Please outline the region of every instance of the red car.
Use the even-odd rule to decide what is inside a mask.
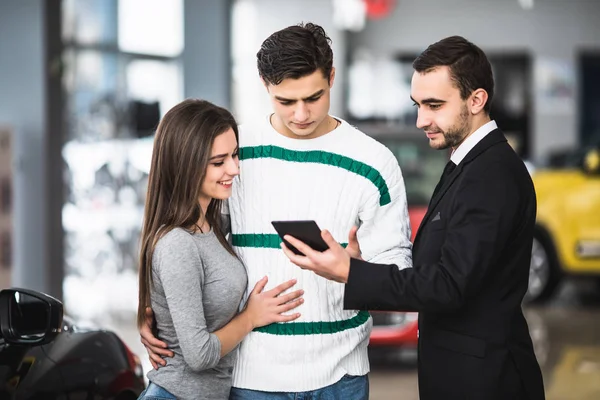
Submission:
[[[429,146],[428,141],[423,132],[415,128],[384,125],[361,125],[360,129],[388,147],[395,154],[401,168],[406,188],[410,220],[413,240],[420,224],[426,212],[429,200],[437,183],[449,156],[447,152],[432,150]],[[371,312],[373,320],[373,327],[369,345],[371,349],[387,349],[414,348],[417,344],[418,333],[417,312]]]

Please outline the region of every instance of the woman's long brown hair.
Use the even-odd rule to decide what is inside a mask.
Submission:
[[[234,131],[237,141],[238,137],[237,123],[230,112],[209,102],[196,99],[188,99],[175,106],[167,112],[159,124],[155,135],[144,215],[139,262],[139,295],[137,319],[138,328],[145,324],[145,309],[150,306],[150,292],[152,285],[152,257],[157,240],[176,227],[192,229],[203,214],[199,204],[199,197],[211,154],[212,145],[216,137],[230,129]],[[204,216],[225,249],[235,256],[233,249],[226,240],[221,220],[222,200],[212,199]]]

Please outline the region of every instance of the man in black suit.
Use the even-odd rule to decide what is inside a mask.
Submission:
[[[291,237],[285,238],[307,256],[297,256],[281,244],[287,256],[297,265],[332,280],[345,283],[344,305],[346,309],[419,311],[419,387],[421,400],[456,399],[509,400],[524,399],[537,400],[545,398],[542,377],[521,306],[527,288],[536,209],[535,191],[525,165],[512,149],[489,115],[494,86],[492,71],[486,56],[478,47],[461,37],[454,36],[442,40],[428,47],[413,63],[414,71],[411,87],[411,97],[418,108],[417,126],[424,131],[433,149],[452,149],[451,158],[430,201],[429,207],[416,236],[413,249],[413,268],[401,269],[394,265],[373,264],[360,259],[358,243],[352,240],[346,252],[326,230],[321,234],[331,248],[324,253],[317,252]]]

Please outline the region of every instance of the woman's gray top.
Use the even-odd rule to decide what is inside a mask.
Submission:
[[[220,359],[221,343],[213,332],[223,327],[237,314],[243,294],[247,285],[247,275],[242,263],[223,247],[212,230],[208,234],[192,233],[177,227],[158,240],[152,259],[153,286],[151,292],[151,304],[157,325],[159,339],[165,341],[174,353],[174,358],[166,358],[167,365],[147,374],[149,380],[164,388],[180,399],[228,399],[231,385],[231,376],[235,359],[236,349]]]

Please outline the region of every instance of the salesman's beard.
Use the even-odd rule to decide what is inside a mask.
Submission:
[[[469,118],[469,112],[467,106],[463,105],[457,121],[451,127],[444,131],[437,126],[427,129],[426,132],[437,133],[441,133],[444,139],[443,142],[432,145],[435,149],[441,150],[451,148],[456,149],[465,139],[471,130]]]

